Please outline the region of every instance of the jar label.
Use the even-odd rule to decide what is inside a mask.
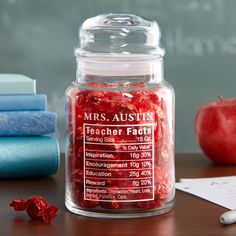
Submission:
[[[95,124],[84,123],[83,128],[84,168],[84,200],[104,201],[108,202],[111,201],[130,202],[154,200],[154,123],[130,124]]]

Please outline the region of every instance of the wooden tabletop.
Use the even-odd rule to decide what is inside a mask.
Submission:
[[[177,191],[176,196],[176,203],[174,209],[170,212],[161,216],[152,217],[137,219],[101,219],[84,217],[73,214],[66,210],[64,203],[64,166],[62,163],[60,172],[53,177],[35,179],[13,180],[0,180],[0,235],[8,236],[9,235],[21,235],[25,236],[32,235],[49,236],[59,235],[68,236],[72,235],[81,236],[127,236],[173,236],[177,235],[186,236],[212,235],[217,236],[236,235],[236,224],[228,226],[222,226],[219,222],[219,217],[226,209],[203,200],[183,192]],[[220,166],[214,165],[201,154],[176,154],[176,179],[183,178],[208,177],[236,175],[236,166]],[[9,207],[9,203],[12,199],[19,198],[26,198],[33,195],[42,195],[47,201],[56,205],[61,209],[59,214],[51,225],[35,220],[29,220],[26,214],[19,212],[15,212]]]

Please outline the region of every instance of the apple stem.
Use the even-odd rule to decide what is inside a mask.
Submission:
[[[222,95],[218,95],[218,100],[222,103],[224,103],[223,96]]]

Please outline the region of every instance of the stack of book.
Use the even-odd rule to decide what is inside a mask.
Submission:
[[[59,164],[59,147],[57,139],[52,135],[56,130],[56,113],[47,111],[47,96],[43,94],[36,94],[36,81],[22,75],[12,74],[0,74],[0,178],[32,177],[41,176],[48,176],[57,172]]]

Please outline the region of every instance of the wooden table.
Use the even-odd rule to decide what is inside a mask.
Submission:
[[[66,210],[64,203],[64,165],[62,165],[59,173],[53,177],[37,179],[13,180],[4,180],[0,181],[0,235],[8,236],[9,235],[21,235],[25,236],[32,235],[36,236],[59,235],[68,236],[72,235],[81,236],[116,236],[120,235],[129,236],[147,236],[151,235],[170,236],[189,236],[210,235],[215,236],[236,235],[236,224],[228,226],[222,226],[219,222],[219,217],[226,209],[185,193],[177,191],[176,196],[176,203],[174,209],[170,212],[161,216],[151,217],[139,219],[100,219],[84,217],[75,215]],[[220,166],[214,165],[201,154],[176,154],[176,175],[177,179],[187,177],[209,177],[229,175],[236,175],[236,166]],[[8,205],[11,200],[19,197],[26,198],[32,195],[39,195],[44,196],[48,201],[57,205],[61,210],[54,222],[50,225],[39,221],[31,220],[22,212],[14,212]]]

